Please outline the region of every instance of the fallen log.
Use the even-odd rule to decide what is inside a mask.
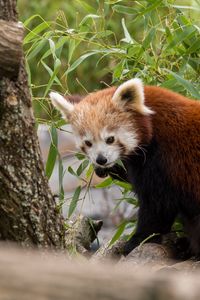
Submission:
[[[130,264],[130,268],[126,263],[124,269],[122,265],[114,265],[110,263],[103,264],[91,263],[87,261],[82,262],[78,261],[70,261],[66,259],[66,256],[60,253],[45,253],[41,251],[27,251],[20,249],[4,247],[0,245],[0,299],[13,300],[33,300],[54,299],[58,300],[67,299],[79,300],[81,299],[116,300],[120,299],[127,300],[150,300],[154,299],[167,300],[195,300],[200,299],[200,290],[199,288],[200,274],[196,273],[185,276],[181,273],[171,271],[160,273],[154,273],[145,268],[136,271]]]

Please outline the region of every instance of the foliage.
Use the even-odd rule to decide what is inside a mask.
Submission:
[[[65,1],[52,1],[44,0],[38,4],[33,1],[37,13],[42,5],[46,13],[33,15],[24,22],[27,32],[24,42],[24,46],[26,53],[27,68],[35,105],[35,111],[38,123],[46,123],[51,125],[52,141],[46,168],[49,177],[54,167],[55,159],[58,155],[56,147],[55,127],[60,127],[63,123],[59,119],[48,102],[48,93],[52,88],[63,93],[80,93],[85,94],[91,91],[135,77],[141,77],[146,84],[160,85],[182,93],[194,98],[200,98],[200,26],[198,17],[200,9],[200,0],[191,1],[155,0],[128,1],[124,0],[91,1],[76,0],[72,3]],[[107,179],[99,187],[107,187],[113,184],[119,184],[122,189],[122,198],[118,201],[136,202],[129,196],[131,188],[118,182]],[[79,156],[81,160],[80,167],[75,171],[70,167],[67,171],[80,178],[83,172],[87,168],[87,177],[91,178],[93,171],[87,160],[83,157]],[[80,197],[80,187],[78,187],[70,205],[69,217],[73,214]],[[64,171],[60,160],[60,199],[63,200],[62,180]],[[127,225],[123,223],[113,239],[114,240],[120,236]],[[52,9],[47,19],[46,10],[47,5]],[[51,13],[60,7],[55,16]],[[90,180],[85,183],[89,187]]]
[[[199,97],[199,50],[200,49],[198,19],[196,23],[191,17],[187,17],[188,9],[176,5],[175,1],[154,0],[148,1],[87,1],[75,0],[72,4],[66,2],[61,7],[64,11],[59,10],[54,20],[44,20],[40,15],[33,15],[23,23],[28,31],[24,43],[28,65],[31,70],[31,80],[35,102],[40,109],[40,114],[50,117],[51,113],[47,107],[44,114],[44,99],[51,87],[64,93],[80,93],[84,94],[97,88],[101,88],[135,76],[141,77],[148,84],[158,84],[185,93],[195,98]],[[193,5],[190,10],[197,13],[200,9]],[[91,68],[95,71],[90,72]]]

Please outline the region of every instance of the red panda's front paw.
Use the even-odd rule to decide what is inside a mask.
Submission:
[[[108,170],[104,168],[96,167],[95,170],[96,175],[99,177],[103,178],[108,176]]]

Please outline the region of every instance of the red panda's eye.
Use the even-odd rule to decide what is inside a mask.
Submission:
[[[107,144],[112,144],[114,142],[114,138],[115,137],[111,136],[107,138],[106,141]]]
[[[90,146],[91,148],[92,144],[90,141],[86,140],[85,143],[89,148]]]

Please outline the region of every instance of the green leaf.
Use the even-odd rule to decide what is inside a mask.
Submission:
[[[118,5],[114,5],[113,8],[113,10],[119,13],[121,13],[131,15],[136,15],[138,14],[138,10],[134,8],[128,6]]]
[[[200,94],[196,88],[195,90],[195,88],[189,81],[184,79],[179,75],[169,70],[166,71],[169,72],[177,81],[178,82],[195,98],[200,99]]]
[[[113,180],[113,183],[116,184],[116,185],[121,187],[128,191],[132,191],[133,190],[132,185],[127,182],[117,180]]]
[[[173,35],[172,34],[169,26],[166,26],[165,29],[167,39],[168,43],[171,43],[173,40]]]
[[[68,63],[70,63],[75,49],[76,47],[76,41],[73,39],[71,39],[69,43],[68,59]]]
[[[27,58],[29,60],[35,57],[44,47],[47,42],[47,40],[43,39],[39,41],[36,41],[31,49],[28,53]]]
[[[187,50],[184,54],[184,55],[193,53],[198,52],[196,51],[200,49],[200,38],[198,38],[198,39],[194,41],[194,42]]]
[[[171,5],[172,7],[180,9],[186,9],[186,10],[190,9],[195,11],[200,12],[200,8],[194,7],[196,6],[184,5]]]
[[[47,40],[49,41],[50,49],[52,55],[54,59],[55,61],[56,59],[56,54],[55,53],[56,49],[54,41],[50,38]]]
[[[101,183],[96,185],[95,187],[98,188],[104,188],[109,186],[113,184],[113,182],[112,178],[108,177],[110,178],[107,178],[102,182]]]
[[[119,158],[116,162],[116,164],[123,168],[126,172],[127,172],[127,171],[123,163]]]
[[[62,119],[60,119],[56,121],[55,120],[54,124],[56,128],[59,128],[67,124],[66,120]]]
[[[85,155],[81,153],[76,153],[75,155],[78,160],[82,160],[85,159]]]
[[[95,13],[96,12],[96,8],[93,2],[93,5],[90,5],[86,2],[90,2],[88,1],[77,0],[79,3],[85,10],[86,11],[90,13]]]
[[[155,28],[151,28],[147,35],[142,44],[143,49],[146,50],[149,46],[152,42],[153,44],[154,37],[156,32]]]
[[[59,39],[59,40],[55,45],[55,50],[57,50],[63,47],[63,46],[67,41],[68,43],[69,38],[65,36],[64,36]],[[50,55],[51,55],[52,51],[51,53],[51,49],[50,49],[45,52],[40,60],[44,60],[46,58]]]
[[[53,72],[49,66],[43,61],[41,61],[42,64],[49,74],[51,78],[53,76]],[[60,86],[62,86],[62,85],[57,76],[56,75],[54,79],[56,83]]]
[[[77,177],[77,175],[74,170],[73,170],[71,166],[68,167],[68,172],[72,175],[76,177]]]
[[[126,222],[125,222],[121,224],[118,228],[116,232],[112,238],[109,244],[109,247],[115,243],[120,237],[124,231],[126,226]]]
[[[34,19],[38,18],[44,22],[46,21],[38,14],[36,14],[34,15],[29,18],[23,23],[24,27],[28,27],[26,26]]]
[[[37,26],[27,34],[24,40],[24,45],[31,41],[33,38],[38,37],[39,37],[39,33],[40,33],[45,30],[45,29],[49,27],[49,23],[45,22],[42,23]]]
[[[134,207],[138,207],[138,200],[134,198],[132,198],[128,197],[130,198],[126,197],[121,200],[125,201],[130,204],[136,206]]]
[[[91,163],[86,173],[86,177],[87,179],[91,177],[94,171],[94,168],[92,164]]]
[[[63,171],[63,166],[62,159],[59,154],[58,168],[59,166],[58,170],[59,172],[58,176],[59,174],[59,199],[61,203],[63,202],[64,198],[64,194],[63,179],[64,174]]]
[[[77,176],[80,176],[87,167],[89,164],[89,160],[84,160],[80,165],[77,170],[76,172]]]
[[[54,67],[54,70],[52,75],[47,85],[44,95],[45,98],[46,96],[50,90],[50,89],[52,85],[55,80],[55,78],[60,69],[61,65],[61,61],[57,58],[56,59]]]
[[[57,147],[58,141],[56,128],[52,125],[50,130],[51,138],[51,143],[50,147],[46,164],[46,170],[45,168],[46,175],[49,179],[51,177],[56,161],[56,160],[58,153]]]
[[[70,218],[74,211],[76,207],[79,200],[81,190],[81,186],[78,186],[75,191],[71,201],[70,204],[68,214],[68,218]]]
[[[132,44],[134,43],[134,42],[130,34],[129,33],[125,23],[125,19],[123,17],[122,20],[122,25],[125,37],[125,38],[121,40],[127,43]]]
[[[31,73],[30,66],[26,58],[25,63],[26,69],[28,76],[28,83],[30,87],[31,85],[31,81],[32,83],[31,78]],[[31,94],[32,96],[32,92],[30,89]]]
[[[80,26],[84,25],[86,23],[88,23],[86,22],[90,19],[96,19],[101,18],[101,16],[94,14],[88,14],[90,15],[86,15],[82,20],[80,23]]]
[[[94,35],[91,37],[90,41],[92,41],[96,39],[102,39],[111,35],[114,35],[114,32],[110,30],[104,30],[106,31],[98,32]]]
[[[110,5],[118,3],[124,1],[122,0],[108,0],[104,2],[109,5]]]
[[[84,60],[93,55],[97,53],[96,51],[94,52],[90,52],[83,55],[76,60],[67,70],[64,75],[67,75],[79,66]]]
[[[167,50],[174,47],[175,46],[179,45],[179,44],[185,40],[190,36],[196,31],[196,28],[194,27],[188,26],[190,27],[186,27],[183,32],[179,32],[175,37],[171,43],[167,46],[166,50]]]
[[[118,65],[116,65],[113,73],[113,77],[114,81],[116,79],[120,79],[123,73],[125,62],[123,59]]]
[[[140,15],[144,15],[152,11],[161,4],[162,4],[162,1],[164,0],[159,0],[155,1],[152,1],[153,4],[152,5],[148,5],[145,9],[140,12]]]

